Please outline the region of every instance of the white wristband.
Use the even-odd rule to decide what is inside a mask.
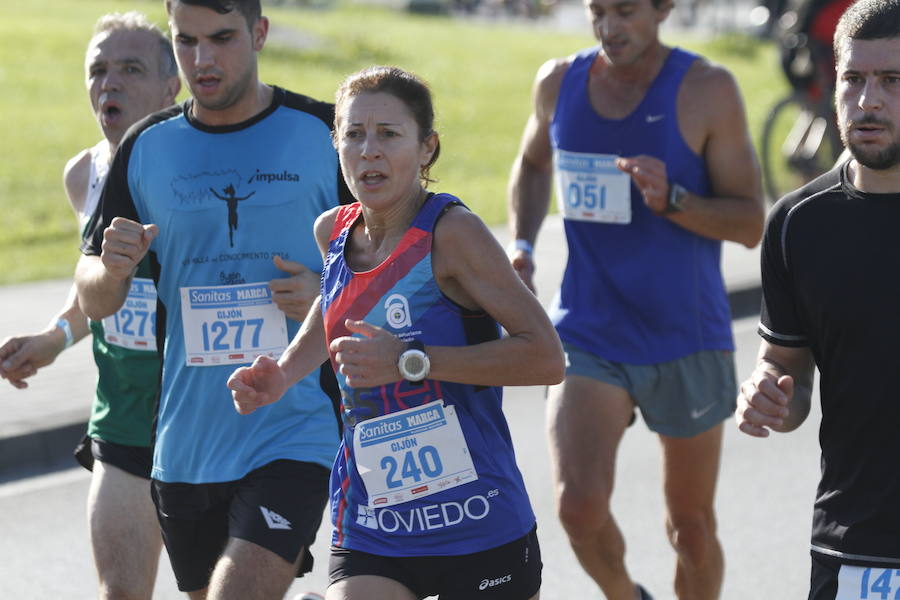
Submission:
[[[519,238],[510,242],[507,247],[507,254],[512,254],[517,251],[523,251],[530,255],[533,255],[534,251],[532,244],[526,239]]]
[[[65,338],[65,343],[64,348],[68,348],[73,344],[74,340],[72,329],[70,324],[66,318],[60,318],[56,321],[55,325],[63,331]]]

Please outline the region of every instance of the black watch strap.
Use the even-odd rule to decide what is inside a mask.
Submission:
[[[687,190],[679,184],[670,181],[669,193],[667,197],[667,203],[665,209],[663,210],[663,214],[669,214],[684,211],[683,200],[687,194]]]
[[[418,350],[423,352],[425,351],[425,347],[424,343],[420,340],[416,339],[406,341],[406,350]]]

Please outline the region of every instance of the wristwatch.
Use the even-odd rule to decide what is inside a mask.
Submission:
[[[411,340],[406,343],[406,349],[400,355],[398,361],[398,369],[403,378],[411,382],[420,382],[426,378],[430,369],[430,361],[426,353],[424,344],[418,340]]]
[[[670,183],[670,188],[665,209],[663,210],[663,214],[668,214],[676,212],[680,212],[684,210],[683,201],[688,193],[686,189],[677,183]]]

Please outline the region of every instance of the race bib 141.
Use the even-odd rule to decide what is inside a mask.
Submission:
[[[838,576],[838,590],[835,600],[900,600],[900,569],[841,565]]]

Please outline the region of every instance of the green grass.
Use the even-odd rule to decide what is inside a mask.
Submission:
[[[343,5],[329,10],[266,9],[274,24],[291,32],[274,36],[261,55],[262,79],[314,97],[331,99],[338,84],[347,74],[375,63],[399,65],[423,76],[434,90],[443,153],[432,173],[439,181],[433,188],[457,194],[491,225],[505,221],[505,184],[530,107],[530,89],[536,69],[549,57],[566,55],[594,42],[586,25],[583,34],[563,33],[526,25],[478,23],[410,14],[361,5]],[[95,18],[104,12],[140,9],[161,25],[165,22],[162,1],[32,0],[7,5],[0,26],[0,78],[6,92],[0,99],[4,160],[0,162],[0,207],[3,217],[0,245],[5,267],[0,273],[0,284],[69,276],[78,255],[77,227],[62,190],[61,173],[66,160],[100,138],[99,130],[91,117],[83,82],[83,54]],[[743,92],[754,138],[768,108],[785,89],[772,46],[737,36],[710,40],[666,39],[705,55],[733,70]]]

